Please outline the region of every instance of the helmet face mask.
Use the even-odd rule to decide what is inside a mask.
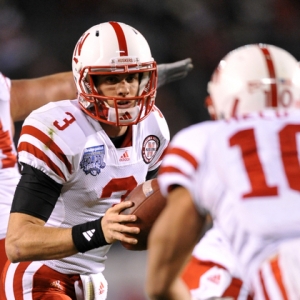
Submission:
[[[78,92],[79,103],[84,111],[93,118],[99,121],[116,126],[129,125],[135,124],[146,118],[154,105],[155,101],[157,85],[157,66],[151,55],[150,49],[148,44],[144,37],[135,29],[123,23],[112,22],[108,22],[94,26],[84,33],[76,45],[73,55],[73,61],[72,65],[74,77]],[[132,97],[106,96],[99,94],[94,84],[93,79],[94,76],[128,74],[134,74],[139,73],[139,89],[138,94]],[[128,109],[118,108],[117,101],[123,100],[135,102],[136,106]],[[113,107],[108,105],[108,100],[114,101]]]
[[[214,72],[208,86],[209,100],[206,100],[208,110],[213,119],[227,119],[238,115],[242,115],[263,110],[267,108],[274,108],[272,109],[284,108],[299,107],[300,95],[300,70],[298,61],[288,52],[278,47],[271,45],[257,44],[243,46],[232,51],[223,58]]]

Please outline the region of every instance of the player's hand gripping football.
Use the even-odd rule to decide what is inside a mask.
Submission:
[[[138,218],[134,215],[123,215],[119,213],[127,208],[131,207],[134,204],[130,201],[123,201],[115,205],[107,210],[104,216],[101,221],[101,224],[104,236],[107,243],[113,243],[117,241],[124,242],[130,244],[137,244],[138,240],[132,237],[126,236],[126,234],[138,234],[140,230],[138,227],[132,227],[126,226],[125,222],[135,222]]]
[[[190,58],[186,58],[186,59],[178,61],[172,63],[158,64],[157,69],[158,67],[158,80],[157,87],[160,87],[173,81],[174,81],[182,79],[187,76],[187,75],[193,68],[192,59]]]

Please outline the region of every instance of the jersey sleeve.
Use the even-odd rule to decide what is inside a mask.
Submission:
[[[27,164],[45,173],[55,181],[60,184],[62,184],[69,180],[78,165],[82,148],[80,144],[84,139],[84,133],[78,123],[76,116],[76,110],[69,104],[56,106],[54,103],[50,103],[35,111],[30,114],[23,124],[19,141],[18,146],[19,161]]]
[[[8,77],[5,77],[0,71],[0,97],[1,101],[10,101],[10,97],[11,81]]]
[[[194,194],[195,177],[199,168],[201,167],[201,162],[205,155],[207,141],[212,128],[208,125],[212,122],[211,121],[200,123],[183,129],[176,134],[172,140],[164,158],[159,171],[158,180],[162,194],[166,197],[174,186],[182,186],[189,190],[192,195]]]
[[[143,158],[146,163],[150,152],[151,153],[155,153],[155,155],[149,159],[149,163],[148,172],[154,171],[160,167],[161,163],[167,147],[170,141],[170,133],[168,125],[161,111],[155,106],[154,107],[151,113],[143,122],[145,122],[145,131],[148,131],[149,133],[143,142]],[[154,149],[156,146],[156,151]]]
[[[1,139],[0,146],[0,179],[1,183],[15,176],[18,178],[17,161],[17,156],[15,146],[13,140],[14,128],[12,122],[11,115],[10,98],[10,91],[11,83],[10,79],[6,77],[0,73],[0,135]],[[1,188],[2,191],[6,189],[6,187]]]

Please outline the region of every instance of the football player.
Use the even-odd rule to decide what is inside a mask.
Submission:
[[[207,213],[211,213],[218,235],[207,237],[212,254],[207,253],[206,260],[221,253],[221,267],[227,268],[225,253],[231,253],[228,258],[234,263],[233,268],[238,272],[217,277],[213,269],[206,277],[212,275],[211,281],[225,280],[231,285],[231,277],[238,276],[249,290],[249,294],[255,299],[300,299],[300,286],[298,281],[300,276],[300,193],[299,177],[300,89],[300,69],[297,60],[288,52],[276,46],[261,44],[253,44],[241,47],[231,52],[221,60],[208,85],[209,99],[209,111],[217,121],[202,122],[182,130],[174,137],[162,164],[158,178],[162,193],[168,197],[168,204],[151,230],[149,242],[149,256],[147,268],[147,292],[151,299],[171,299],[173,286],[178,280],[187,258],[200,237]],[[195,272],[195,288],[184,299],[204,299],[212,296],[207,291],[213,287],[206,285],[207,293],[200,294],[202,281],[208,281]],[[197,248],[193,251],[195,259],[200,259],[196,256]],[[217,247],[212,247],[215,241]]]
[[[77,95],[77,90],[74,81],[72,72],[64,72],[33,79],[11,80],[0,73],[0,275],[7,259],[5,251],[5,239],[10,209],[15,189],[20,178],[20,174],[17,165],[17,155],[13,141],[14,129],[14,122],[21,121],[25,119],[31,111],[51,101],[56,101],[66,99],[75,99]],[[171,63],[158,64],[158,79],[157,88],[173,81],[182,79],[190,72],[193,67],[190,57],[185,59]]]
[[[139,31],[126,24],[117,22],[106,22],[92,27],[83,34],[76,45],[72,59],[72,67],[79,99],[50,103],[31,113],[23,125],[18,146],[19,160],[22,166],[21,179],[17,186],[12,206],[6,240],[6,248],[9,260],[4,270],[0,291],[1,299],[12,299],[18,295],[19,299],[30,297],[44,297],[54,299],[105,299],[107,294],[107,283],[102,273],[105,267],[106,256],[113,242],[122,241],[133,244],[138,243],[132,234],[137,233],[139,228],[126,226],[126,221],[135,221],[135,215],[122,216],[118,213],[132,204],[122,200],[131,190],[139,184],[155,176],[160,165],[163,153],[169,143],[169,130],[165,119],[155,104],[157,85],[157,65],[151,54],[148,43]],[[178,63],[162,65],[162,74],[168,73],[161,82],[165,83],[184,77],[191,68],[191,61],[188,59]]]
[[[33,110],[51,101],[55,101],[68,98],[72,99],[76,97],[76,89],[73,77],[72,72],[63,72],[60,73],[33,79],[23,80],[11,80],[0,73],[0,275],[7,259],[5,252],[5,238],[10,209],[15,189],[20,177],[17,162],[17,155],[13,141],[14,129],[14,122],[23,120]]]

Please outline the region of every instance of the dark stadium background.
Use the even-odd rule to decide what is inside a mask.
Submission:
[[[0,71],[12,79],[36,77],[56,72],[71,70],[71,59],[74,46],[83,32],[93,25],[107,21],[119,21],[127,23],[138,29],[149,42],[153,56],[158,63],[171,62],[189,57],[193,59],[194,69],[185,79],[167,85],[159,89],[156,102],[168,121],[172,135],[185,126],[209,119],[204,104],[206,94],[206,86],[211,74],[221,58],[232,49],[245,44],[254,43],[267,43],[283,47],[300,60],[300,1],[296,0],[146,0],[55,0],[48,1],[20,0],[0,0]],[[109,254],[105,274],[109,283],[109,300],[145,300],[143,292],[146,252],[130,252],[115,244]],[[17,123],[15,141],[17,141],[21,123]]]

